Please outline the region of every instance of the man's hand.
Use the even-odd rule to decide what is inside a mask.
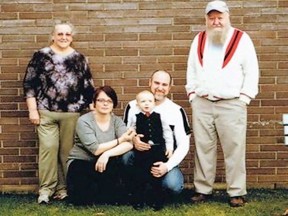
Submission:
[[[165,175],[168,171],[168,169],[165,163],[158,161],[160,162],[156,162],[152,164],[154,165],[151,167],[151,173],[154,177],[159,178]]]
[[[165,155],[168,157],[166,158],[170,158],[172,156],[173,152],[173,150],[166,150]]]
[[[138,150],[139,151],[145,151],[150,150],[151,146],[150,144],[140,141],[142,140],[139,139],[145,135],[139,134],[135,136],[134,136],[133,140],[134,148]]]

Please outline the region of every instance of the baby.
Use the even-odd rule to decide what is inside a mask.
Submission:
[[[136,114],[132,121],[132,126],[135,127],[137,134],[142,134],[143,136],[140,140],[147,143],[149,143],[152,147],[157,145],[162,146],[158,148],[164,149],[165,155],[164,160],[167,161],[167,158],[170,158],[173,152],[173,136],[172,131],[168,124],[163,120],[159,114],[153,111],[155,104],[155,100],[154,96],[150,91],[144,90],[136,95],[136,99],[137,105],[141,111],[140,113]],[[154,162],[164,158],[159,155],[159,159]],[[154,157],[157,159],[157,156]]]
[[[155,100],[154,96],[151,92],[147,91],[142,91],[136,95],[136,101],[139,108],[140,112],[134,116],[133,115],[132,126],[136,128],[136,133],[140,136],[141,141],[147,143],[151,145],[150,149],[146,151],[139,151],[136,149],[134,149],[135,152],[134,169],[133,173],[135,185],[134,194],[134,204],[137,205],[143,206],[143,199],[145,191],[145,185],[151,185],[152,192],[151,196],[147,196],[150,200],[159,198],[159,190],[162,190],[161,183],[162,178],[155,178],[151,173],[151,168],[155,162],[166,162],[173,152],[173,135],[172,131],[170,127],[161,117],[159,113],[153,111],[155,104]]]

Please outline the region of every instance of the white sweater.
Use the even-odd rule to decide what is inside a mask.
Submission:
[[[206,97],[211,100],[219,99],[227,99],[238,98],[248,104],[249,104],[251,99],[255,97],[258,93],[259,71],[258,61],[253,43],[247,33],[243,32],[242,38],[240,40],[237,49],[229,62],[223,69],[222,66],[226,49],[234,32],[234,28],[231,27],[228,33],[228,38],[223,47],[212,46],[206,38],[203,56],[203,67],[200,63],[197,52],[199,33],[194,39],[191,45],[188,61],[186,90],[190,103],[197,95],[201,97]]]

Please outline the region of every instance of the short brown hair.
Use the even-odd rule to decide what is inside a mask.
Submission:
[[[118,98],[116,93],[114,89],[110,86],[106,86],[108,85],[104,86],[101,86],[95,89],[94,95],[93,98],[93,102],[96,103],[96,101],[100,93],[103,92],[109,97],[110,97],[113,102],[113,108],[115,108],[118,104]]]

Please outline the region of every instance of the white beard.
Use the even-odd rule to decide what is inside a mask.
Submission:
[[[207,36],[209,41],[216,45],[224,45],[225,42],[227,38],[228,33],[230,26],[231,25],[227,26],[221,29],[207,28]]]

